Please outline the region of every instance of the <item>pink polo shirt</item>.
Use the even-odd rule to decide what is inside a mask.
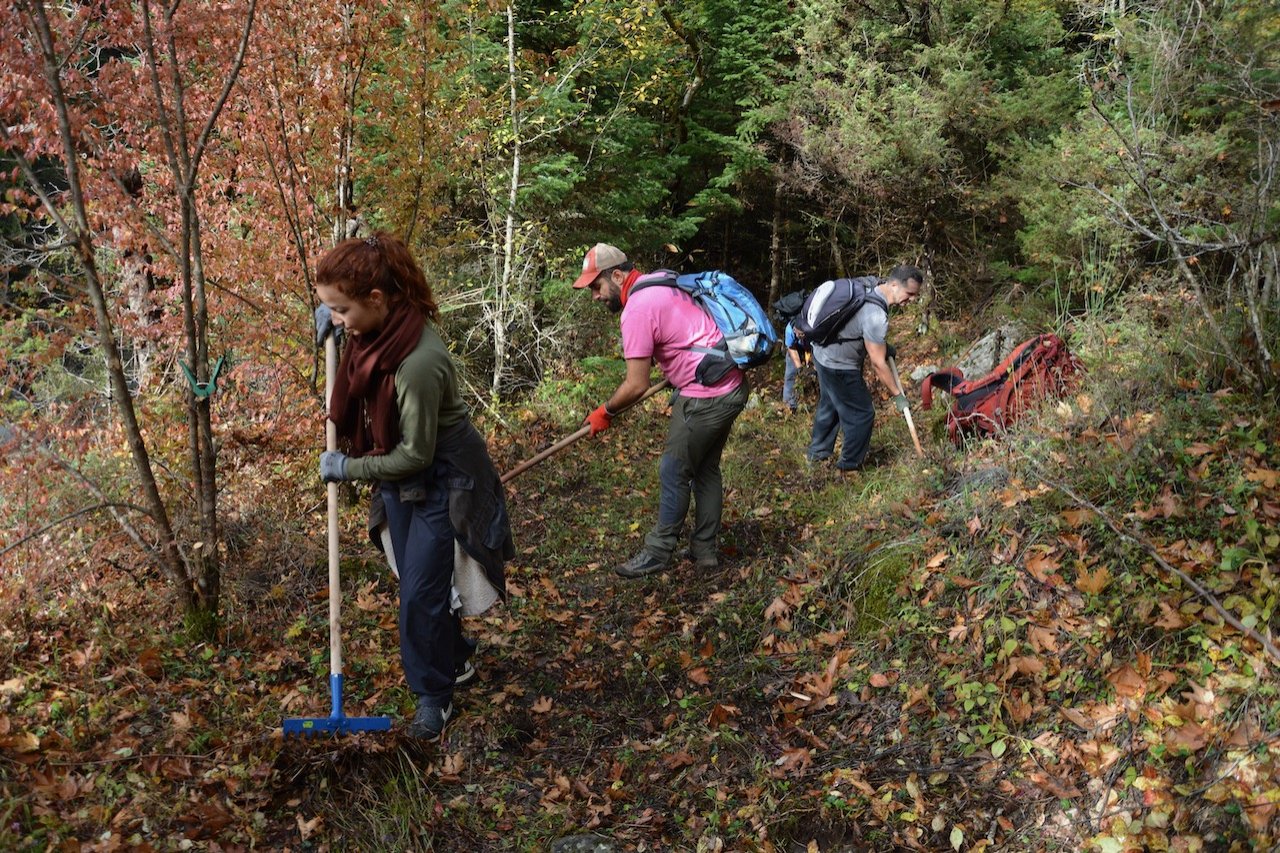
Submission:
[[[736,389],[743,381],[742,371],[736,368],[715,386],[706,386],[694,381],[695,370],[705,353],[688,350],[690,346],[715,347],[723,338],[713,319],[689,295],[675,287],[652,285],[629,295],[621,313],[621,330],[624,357],[628,359],[651,358],[656,361],[666,377],[683,395],[692,398],[718,397]]]

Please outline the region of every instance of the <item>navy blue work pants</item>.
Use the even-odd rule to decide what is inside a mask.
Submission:
[[[789,351],[784,351],[783,355],[785,367],[782,394],[782,401],[794,411],[798,405],[798,398],[795,386],[797,377],[801,369],[793,363]]]
[[[861,370],[832,369],[816,363],[820,389],[819,401],[815,413],[810,445],[807,454],[809,461],[818,461],[828,458],[833,454],[837,433],[843,431],[843,447],[835,467],[842,470],[852,470],[860,467],[868,452],[875,415],[874,405]]]
[[[450,522],[448,506],[448,464],[437,461],[424,472],[405,481],[382,482],[380,486],[399,575],[400,594],[399,623],[401,658],[407,684],[413,693],[430,704],[443,708],[451,701],[457,667],[465,661],[469,647],[462,635],[460,618],[450,608],[454,562],[455,532]],[[420,499],[402,500],[402,486],[409,481],[418,486],[419,479],[426,492]]]

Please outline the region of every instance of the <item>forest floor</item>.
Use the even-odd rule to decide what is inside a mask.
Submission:
[[[812,409],[791,418],[777,402],[781,364],[758,372],[756,400],[738,421],[724,461],[727,496],[722,567],[703,573],[684,561],[657,575],[627,582],[610,569],[636,551],[656,509],[656,469],[664,434],[662,395],[512,482],[508,495],[519,555],[509,567],[509,601],[467,624],[480,641],[478,681],[456,695],[457,716],[438,745],[416,744],[402,733],[413,704],[399,674],[394,581],[361,535],[362,511],[349,500],[344,515],[346,713],[391,715],[393,731],[334,739],[284,740],[281,718],[328,715],[328,649],[322,490],[312,482],[313,451],[278,447],[294,487],[229,529],[224,620],[215,643],[188,642],[154,572],[103,567],[74,578],[52,573],[39,585],[7,579],[0,618],[0,850],[546,850],[565,836],[595,834],[620,850],[1269,850],[1280,838],[1280,715],[1275,664],[1257,637],[1276,634],[1280,506],[1280,417],[1240,392],[1207,392],[1179,375],[1131,319],[1078,331],[1074,339],[1092,380],[1069,399],[1048,406],[1006,440],[958,451],[946,441],[942,409],[916,413],[929,456],[916,459],[903,422],[882,399],[867,470],[849,477],[802,462]],[[577,425],[533,408],[512,414],[511,437],[494,442],[504,471]],[[903,372],[938,355],[900,344]],[[1215,604],[1239,619],[1246,630],[1226,625]]]

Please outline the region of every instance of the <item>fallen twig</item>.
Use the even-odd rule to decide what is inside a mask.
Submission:
[[[62,524],[83,515],[102,509],[129,509],[144,515],[148,514],[147,510],[134,504],[122,502],[104,502],[84,507],[66,514],[42,526],[0,550],[1,557]]]
[[[1102,509],[1067,486],[1044,476],[1042,471],[1036,470],[1042,481],[1072,499],[1076,504],[1093,512],[1117,535],[1134,543],[1146,552],[1163,569],[1176,576],[1206,602],[1230,625],[1245,635],[1255,640],[1276,660],[1280,662],[1280,648],[1256,630],[1247,626],[1225,608],[1214,595],[1196,582],[1187,574],[1164,559],[1152,544],[1136,533],[1124,528]]]

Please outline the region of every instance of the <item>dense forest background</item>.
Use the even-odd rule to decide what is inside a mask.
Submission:
[[[729,269],[766,299],[834,277],[918,262],[931,276],[923,319],[972,315],[1013,296],[1051,294],[1062,314],[1110,303],[1157,270],[1185,291],[1205,322],[1210,374],[1270,393],[1275,389],[1277,129],[1280,118],[1277,17],[1268,2],[780,2],[288,4],[254,1],[220,6],[14,4],[7,12],[4,120],[4,415],[27,448],[50,448],[78,435],[72,466],[95,449],[98,483],[114,466],[141,494],[100,494],[140,547],[156,551],[190,610],[216,611],[223,530],[217,504],[236,437],[274,430],[318,381],[307,333],[314,259],[339,237],[383,228],[405,236],[430,272],[475,403],[494,411],[578,370],[590,324],[566,285],[585,245],[613,241],[644,265]],[[30,528],[24,500],[9,500],[7,529]],[[37,478],[68,476],[59,466],[37,465]],[[52,514],[85,510],[74,502],[45,508]]]
[[[1239,394],[1265,412],[1275,407],[1280,337],[1280,13],[1267,0],[806,0],[328,2],[261,0],[177,3],[11,1],[2,11],[0,108],[0,587],[12,612],[30,614],[114,578],[150,591],[150,618],[196,642],[226,643],[250,574],[304,537],[320,426],[322,371],[312,337],[314,261],[339,238],[385,229],[405,237],[429,275],[476,414],[495,447],[516,448],[541,429],[575,427],[616,373],[614,321],[569,288],[587,246],[614,242],[645,268],[726,269],[766,301],[836,276],[883,272],[897,263],[917,263],[929,274],[924,305],[893,329],[919,362],[955,359],[969,339],[1011,318],[1089,344],[1086,324],[1128,314],[1140,334],[1100,336],[1108,347],[1123,339],[1179,393]]]

